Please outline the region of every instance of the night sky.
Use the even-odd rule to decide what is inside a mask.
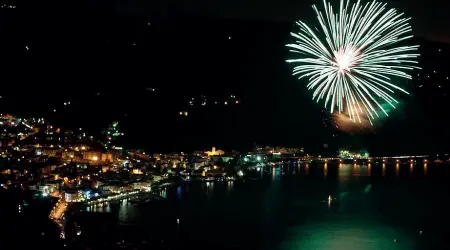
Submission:
[[[413,18],[413,27],[427,56],[422,58],[424,73],[434,76],[423,83],[417,80],[410,85],[412,95],[404,99],[405,104],[383,123],[374,133],[352,136],[341,133],[324,126],[321,105],[314,104],[304,84],[291,76],[291,67],[284,62],[288,53],[284,45],[288,41],[293,19],[313,19],[310,3],[319,1],[236,1],[144,1],[90,1],[17,1],[17,9],[0,9],[0,42],[2,85],[0,104],[0,111],[29,116],[44,116],[56,125],[69,128],[82,127],[94,133],[115,119],[122,123],[128,147],[141,147],[153,151],[185,151],[215,147],[227,149],[250,150],[254,143],[291,146],[305,146],[307,150],[320,152],[324,144],[329,144],[329,150],[343,146],[367,147],[376,154],[419,153],[446,149],[449,135],[447,131],[448,97],[444,95],[449,88],[448,83],[442,80],[449,69],[448,45],[430,43],[424,40],[445,40],[450,34],[445,6],[432,4],[435,0],[406,5],[404,1],[389,1],[392,5],[402,9]],[[191,98],[200,99],[202,95],[207,96],[207,106],[188,106]],[[240,104],[222,105],[233,94]],[[189,111],[188,117],[179,116],[180,111]],[[64,101],[72,104],[63,106]],[[438,47],[444,51],[438,53]],[[433,70],[440,72],[433,75]]]
[[[183,13],[244,20],[259,20],[283,22],[292,22],[300,19],[304,20],[314,17],[311,6],[314,4],[322,6],[322,0],[279,0],[275,1],[263,0],[218,0],[214,1],[204,0],[187,0],[157,1],[134,0],[132,1],[115,1],[121,3],[120,11],[134,16],[138,15],[145,16],[151,15],[164,17],[174,15],[174,13]],[[431,40],[450,43],[450,17],[447,12],[450,8],[450,1],[434,0],[386,0],[387,6],[399,9],[400,12],[404,12],[407,16],[412,17],[412,24],[415,35]],[[334,3],[339,3],[339,0],[333,0]]]

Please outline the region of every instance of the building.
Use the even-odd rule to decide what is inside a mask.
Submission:
[[[61,155],[62,150],[60,148],[56,148],[50,147],[52,148],[37,148],[35,152],[37,154],[35,155],[41,156],[56,157],[60,155]]]
[[[218,156],[223,155],[226,153],[222,150],[216,150],[215,146],[214,148],[213,146],[211,151],[206,151],[206,154],[209,156]]]
[[[193,164],[194,169],[196,170],[207,165],[209,161],[206,159],[197,159]]]
[[[150,160],[150,155],[148,154],[137,152],[129,152],[129,154],[131,157],[135,157],[143,160]],[[161,155],[159,154],[154,154],[155,158],[158,157],[157,159],[159,160],[161,159]]]
[[[73,160],[77,158],[78,158],[75,151],[74,151],[70,149],[64,149],[66,150],[62,151],[62,159],[65,160],[69,160],[67,161]]]
[[[117,159],[114,154],[110,153],[112,152],[108,152],[106,153],[102,153],[101,156],[101,161],[104,162],[113,162]]]
[[[78,190],[66,190],[65,193],[64,198],[65,196],[65,201],[68,202],[75,202],[78,198],[79,200],[79,194]]]
[[[100,161],[102,158],[102,154],[100,152],[96,151],[86,151],[82,153],[83,157],[84,160],[93,161],[93,162]]]

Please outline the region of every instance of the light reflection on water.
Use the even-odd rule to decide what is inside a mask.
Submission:
[[[159,194],[161,197],[166,198],[167,198],[167,188],[163,188],[163,190],[162,188]]]
[[[399,176],[400,170],[400,166],[398,162],[396,165],[395,174],[397,179]]]
[[[401,188],[397,188],[393,194],[385,183],[394,183],[399,186],[400,180],[415,178],[424,180],[428,169],[429,177],[433,175],[434,165],[429,167],[425,164],[346,164],[342,163],[312,164],[307,163],[266,169],[267,175],[264,180],[240,182],[230,182],[186,183],[179,187],[163,189],[159,194],[167,198],[169,205],[152,214],[148,211],[157,206],[152,203],[140,205],[133,205],[124,200],[118,204],[107,206],[91,208],[91,212],[108,210],[117,213],[119,221],[124,224],[142,224],[144,229],[150,226],[156,228],[155,216],[174,222],[179,218],[180,224],[173,223],[173,228],[165,229],[170,236],[173,230],[180,231],[180,240],[223,242],[223,236],[232,235],[228,241],[234,244],[247,241],[268,245],[258,249],[343,249],[347,250],[360,249],[412,249],[411,233],[392,223],[391,215],[387,208],[404,206],[395,204],[404,194]],[[365,196],[358,195],[370,185],[374,187]],[[398,244],[393,242],[394,237],[399,240]],[[388,198],[379,198],[380,193]],[[377,204],[380,199],[386,204]],[[415,211],[414,205],[409,212]]]
[[[234,182],[232,181],[228,181],[226,189],[227,189],[227,193],[231,193],[233,191],[234,187]]]
[[[342,200],[340,204],[352,204],[329,214],[323,214],[320,219],[310,221],[306,224],[297,225],[289,228],[285,233],[284,239],[278,248],[283,250],[294,249],[340,249],[344,250],[361,249],[369,250],[384,249],[415,249],[418,239],[418,234],[402,228],[392,223],[387,223],[376,218],[383,218],[383,215],[370,207],[361,206],[361,204],[374,202],[377,191],[371,191],[366,195],[353,196],[359,192],[354,187],[357,179],[364,182],[366,187],[372,178],[376,178],[396,180],[400,179],[425,178],[428,168],[428,164],[396,164],[392,165],[380,164],[330,164],[324,163],[323,176],[333,179],[332,174],[336,168],[335,174],[339,184],[341,193],[349,193],[354,195],[350,198]],[[328,198],[327,207],[332,208],[333,202]],[[378,189],[383,186],[375,181]],[[340,197],[335,192],[334,197]],[[354,206],[358,207],[354,213]],[[422,211],[419,216],[424,216]],[[410,216],[409,221],[414,220]]]

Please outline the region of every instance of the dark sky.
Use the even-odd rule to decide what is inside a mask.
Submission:
[[[208,0],[177,0],[151,1],[139,0],[123,1],[118,1],[122,7],[121,11],[128,11],[134,15],[138,13],[141,15],[159,15],[163,13],[169,14],[173,14],[175,10],[188,13],[202,15],[208,15],[218,17],[257,20],[286,21],[290,22],[300,19],[307,19],[313,16],[312,4],[322,6],[322,0],[216,0],[212,1]],[[406,16],[411,16],[414,33],[419,36],[432,40],[450,43],[450,15],[448,14],[450,9],[450,1],[442,0],[386,0],[388,7],[397,8],[399,12],[405,12]],[[333,0],[338,5],[339,0]]]

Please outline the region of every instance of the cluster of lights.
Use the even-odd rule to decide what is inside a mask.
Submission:
[[[432,89],[437,89],[445,96],[448,94],[444,92],[440,89],[445,88],[445,84],[449,82],[450,80],[450,75],[446,74],[444,70],[439,70],[435,69],[433,70],[427,70],[426,72],[418,73],[416,79],[420,81],[421,81],[417,88],[426,88],[430,89],[428,85],[423,83],[428,80],[432,80],[438,84],[433,86],[432,85]],[[446,56],[439,53],[444,51],[443,49],[439,48],[437,50],[440,55],[434,55],[434,57],[438,57],[441,59],[447,58]],[[442,63],[439,64],[442,65]],[[447,62],[448,64],[448,59]]]
[[[114,122],[104,131],[103,132],[106,136],[107,140],[104,145],[106,147],[104,148],[109,148],[109,147],[114,140],[118,138],[116,137],[122,136],[125,134],[119,131],[119,126],[118,122]]]
[[[94,200],[91,200],[87,202],[88,205],[92,205],[101,203],[108,202],[112,200],[119,200],[127,198],[130,196],[142,193],[142,191],[130,191],[132,192],[119,193],[115,195],[111,195],[106,197],[100,197]],[[80,199],[80,201],[85,201],[85,199]]]
[[[0,6],[1,8],[6,9],[14,9],[18,8],[14,5],[10,5],[4,4]]]
[[[203,95],[202,95],[198,98],[192,97],[189,101],[189,106],[193,106],[197,103],[198,103],[202,106],[207,106],[209,102],[207,97]],[[221,101],[217,100],[210,103],[213,103],[214,105],[218,105],[222,103],[223,103],[223,105],[235,104],[239,104],[240,102],[236,97],[235,95],[230,95],[230,97],[229,98],[224,100],[225,101]]]
[[[61,239],[65,239],[64,225],[60,217],[64,216],[64,214],[67,209],[67,203],[62,201],[62,199],[60,198],[51,211],[49,217],[52,220],[57,224],[60,229],[60,237]],[[55,216],[55,214],[59,209],[60,211],[60,216]]]

